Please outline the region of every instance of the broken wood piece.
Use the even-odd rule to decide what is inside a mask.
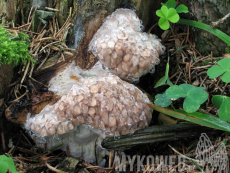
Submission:
[[[102,142],[102,147],[106,148],[107,149],[126,149],[137,145],[144,144],[160,142],[167,141],[171,141],[176,140],[183,139],[187,137],[189,138],[198,136],[206,131],[210,130],[211,129],[196,124],[188,123],[182,123],[184,124],[180,124],[165,126],[155,126],[147,127],[144,129],[139,130],[133,133],[134,134],[130,134],[114,137],[106,137]]]
[[[58,12],[60,10],[48,7],[45,7],[45,9],[52,11],[57,11]]]

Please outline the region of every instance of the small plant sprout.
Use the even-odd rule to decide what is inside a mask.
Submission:
[[[166,90],[165,95],[164,94],[159,96],[159,93],[156,97],[156,101],[154,103],[163,107],[166,107],[170,105],[172,103],[168,100],[177,100],[178,98],[185,97],[184,103],[183,104],[183,108],[186,112],[191,113],[197,111],[202,103],[203,103],[207,100],[208,96],[208,95],[204,89],[206,88],[202,87],[196,87],[192,85],[188,84],[181,84],[180,86],[176,85],[172,86]]]
[[[175,10],[176,5],[176,1],[174,0],[168,0],[165,4],[161,3],[162,6],[161,9],[156,11],[156,15],[160,17],[159,22],[160,23],[158,23],[161,29],[165,30],[169,29],[170,26],[169,21],[173,23],[177,23],[178,22],[180,18],[178,14],[179,13],[188,13],[188,8],[184,5],[183,4],[179,5]]]
[[[229,115],[230,109],[229,104],[230,106],[230,97],[219,95],[214,95],[212,98],[212,102],[217,109],[219,109],[218,115],[221,120],[226,121],[230,121],[230,117]]]
[[[158,81],[154,87],[155,88],[156,88],[162,85],[167,84],[170,86],[173,86],[173,84],[170,80],[168,76],[169,68],[169,63],[167,63],[166,67],[165,76],[164,76]]]
[[[230,81],[230,58],[225,58],[217,62],[218,65],[214,66],[209,69],[208,68],[207,74],[211,80],[212,79],[218,77],[221,75],[222,75],[221,78],[223,82],[229,83]]]
[[[14,173],[18,173],[18,171],[16,171],[16,167],[15,167],[13,159],[10,157],[5,156],[7,155],[0,155],[0,166],[1,170],[0,168],[0,173],[4,173],[8,172],[9,169],[10,171],[10,172]]]

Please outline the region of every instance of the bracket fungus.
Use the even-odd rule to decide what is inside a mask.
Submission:
[[[89,45],[89,49],[100,61],[103,65],[113,73],[117,75],[121,78],[130,82],[138,81],[141,76],[149,72],[154,72],[154,67],[160,62],[159,57],[164,52],[165,48],[160,42],[156,35],[149,34],[142,32],[142,25],[140,20],[135,13],[135,12],[129,9],[118,9],[104,20],[104,23],[94,36]]]
[[[101,64],[97,63],[90,71],[83,71],[73,64],[55,77],[50,82],[50,90],[55,92],[61,96],[60,100],[54,104],[45,106],[42,111],[34,116],[28,116],[25,128],[31,132],[31,136],[39,147],[44,147],[46,143],[47,148],[51,148],[60,144],[64,144],[62,148],[65,151],[68,144],[70,153],[70,154],[77,157],[81,157],[90,162],[96,161],[95,152],[97,153],[97,159],[99,163],[103,163],[103,157],[107,151],[100,146],[100,141],[106,136],[117,136],[132,133],[138,129],[142,129],[150,123],[152,116],[152,110],[146,105],[150,102],[146,94],[144,94],[135,86],[102,69]],[[74,80],[69,76],[76,75],[79,79],[79,81]],[[91,74],[92,77],[82,77],[81,75],[90,76],[85,74],[86,72]]]

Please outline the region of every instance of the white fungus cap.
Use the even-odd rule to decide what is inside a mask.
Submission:
[[[137,16],[133,10],[127,9],[118,9],[104,20],[104,23],[94,36],[89,45],[89,49],[95,56],[99,58],[100,62],[109,70],[123,79],[131,82],[138,81],[141,76],[149,72],[154,72],[154,66],[160,62],[159,57],[164,52],[165,48],[160,42],[155,35],[143,33],[141,29],[142,27],[140,19]]]

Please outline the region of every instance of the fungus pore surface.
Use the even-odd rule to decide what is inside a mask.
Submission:
[[[164,52],[165,48],[161,43],[159,39],[155,35],[142,32],[142,27],[140,19],[137,16],[133,10],[127,9],[118,9],[104,20],[104,22],[100,29],[95,34],[89,45],[89,49],[100,61],[103,65],[113,73],[121,78],[130,82],[137,82],[142,75],[150,72],[154,72],[154,67],[160,62],[159,57]]]

